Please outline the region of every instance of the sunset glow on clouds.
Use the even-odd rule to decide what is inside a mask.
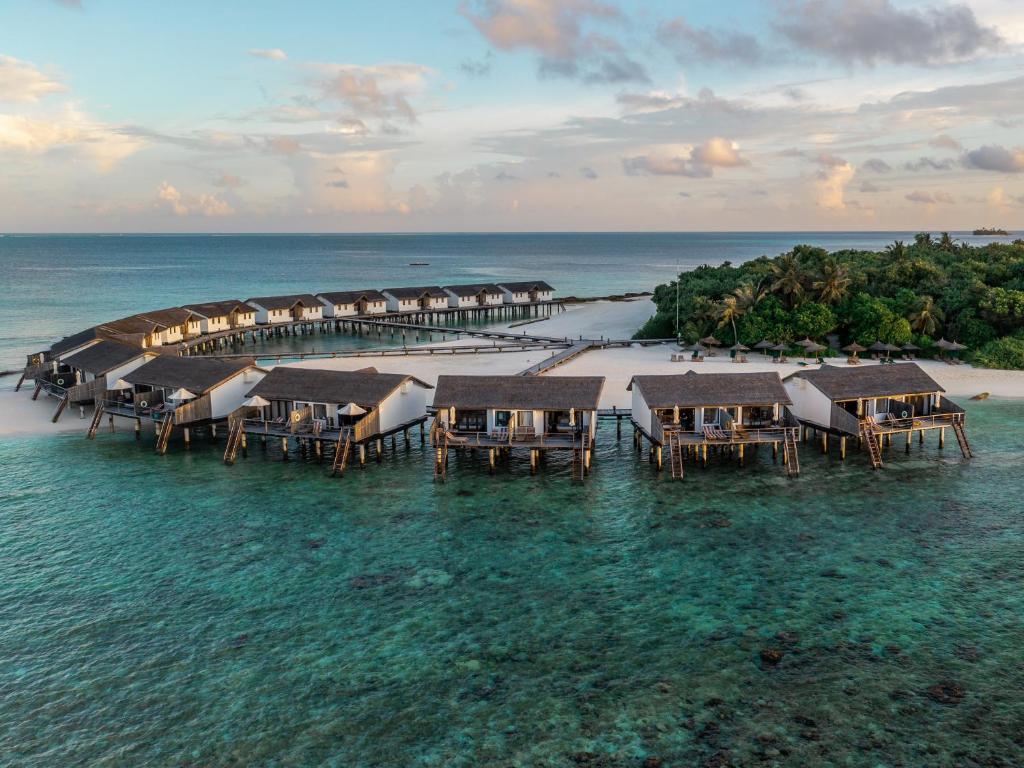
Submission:
[[[965,2],[878,0],[749,0],[698,9],[665,0],[443,0],[437,3],[381,2],[358,14],[333,3],[301,2],[277,10],[256,6],[244,12],[183,1],[169,19],[139,4],[37,2],[7,10],[0,47],[0,231],[346,231],[798,229],[948,229],[1024,225],[1024,10],[1011,0]]]

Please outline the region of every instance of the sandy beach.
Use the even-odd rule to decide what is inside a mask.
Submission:
[[[557,376],[598,375],[607,377],[600,407],[629,408],[631,395],[625,390],[631,377],[638,373],[659,374],[682,373],[688,370],[726,372],[777,371],[782,377],[802,368],[796,361],[782,366],[759,354],[749,354],[747,364],[733,363],[726,352],[699,363],[671,362],[671,353],[678,351],[671,344],[646,347],[635,346],[588,352],[545,375]],[[548,357],[551,351],[456,354],[320,359],[287,364],[302,367],[343,370],[352,370],[372,366],[383,372],[412,374],[433,385],[441,374],[515,374]],[[614,302],[604,301],[574,305],[546,320],[510,329],[514,331],[554,337],[627,339],[654,311],[649,299]],[[25,436],[84,432],[92,409],[85,408],[85,419],[79,418],[78,408],[68,408],[56,425],[50,421],[58,401],[44,396],[32,402],[30,390],[0,389],[0,436]],[[992,398],[1024,398],[1024,371],[1007,371],[975,368],[968,365],[952,366],[932,359],[918,362],[954,398],[962,400],[987,392]],[[480,343],[471,337],[445,343],[449,346]],[[832,364],[845,365],[841,358]],[[510,330],[506,324],[495,328]],[[864,365],[876,364],[865,360]]]

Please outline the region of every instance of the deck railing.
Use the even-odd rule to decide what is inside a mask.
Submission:
[[[829,427],[834,430],[855,436],[859,435],[861,430],[861,420],[856,416],[833,402],[831,406],[830,421]]]
[[[212,419],[212,401],[209,393],[205,395],[177,406],[174,410],[174,419],[176,424],[184,424]]]
[[[709,443],[714,444],[745,443],[765,443],[784,442],[788,434],[796,432],[795,427],[786,425],[766,427],[735,427],[718,430],[724,437],[710,438],[703,433],[683,429],[678,425],[668,425],[663,428],[665,433],[672,433],[678,436],[679,441],[685,443]]]
[[[902,419],[889,418],[874,421],[872,425],[876,433],[904,432],[908,431],[946,427],[951,427],[955,425],[964,423],[964,413],[938,413],[925,416],[919,416]]]
[[[503,445],[527,444],[539,447],[547,447],[558,448],[571,447],[579,443],[581,438],[581,432],[548,432],[538,433],[534,432],[513,434],[511,440],[507,434],[500,435],[492,432],[447,430],[451,446],[492,447],[499,447]],[[432,429],[432,440],[439,440],[441,434],[445,432],[444,425],[439,425],[435,433]],[[584,431],[587,443],[589,444],[589,433]]]
[[[371,411],[367,414],[354,425],[353,438],[356,442],[360,442],[380,432],[380,413],[379,408]]]

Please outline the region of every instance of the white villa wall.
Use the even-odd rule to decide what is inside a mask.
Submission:
[[[495,294],[485,294],[485,299],[484,304],[487,306],[499,306],[504,304],[504,296],[500,293]]]
[[[831,411],[832,403],[830,399],[808,381],[800,377],[794,376],[783,381],[784,385],[793,403],[790,410],[800,419],[824,427],[829,427],[831,420]]]
[[[231,327],[227,316],[223,315],[207,318],[203,318],[202,323],[202,333],[212,333],[227,330]]]
[[[642,427],[644,431],[650,434],[651,428],[651,410],[638,384],[634,382],[632,389],[631,412],[631,417],[634,423]]]
[[[426,416],[426,389],[420,385],[410,381],[400,387],[383,401],[379,408],[379,423],[381,432],[385,433],[398,427]]]
[[[367,302],[365,314],[385,314],[388,310],[388,306],[387,301],[378,301]]]
[[[439,310],[448,308],[449,304],[447,297],[428,297],[427,302],[427,307],[430,309]]]
[[[478,302],[475,296],[461,296],[449,290],[445,290],[448,294],[448,306],[451,308],[465,308],[478,306]]]
[[[301,318],[308,321],[319,320],[323,318],[323,312],[324,308],[322,304],[312,307],[303,306],[301,310]]]
[[[323,304],[323,316],[328,318],[337,317],[343,317],[354,316],[358,314],[355,303],[345,303],[335,304],[322,297],[318,297]]]
[[[291,319],[290,310],[286,308],[268,310],[251,301],[250,306],[254,307],[256,311],[256,322],[260,324],[272,324],[289,322]]]
[[[539,290],[537,293],[537,301],[549,301],[553,298],[553,294],[551,291]]]
[[[514,292],[502,287],[503,298],[503,302],[507,304],[525,303],[529,303],[529,293],[520,291]]]
[[[246,393],[266,375],[265,371],[254,368],[248,368],[238,373],[230,379],[211,390],[210,394],[212,413],[214,419],[224,418],[241,406],[246,399]]]
[[[414,311],[419,308],[418,300],[414,298],[408,299],[399,299],[386,292],[383,292],[387,302],[387,310],[393,312],[403,312]]]

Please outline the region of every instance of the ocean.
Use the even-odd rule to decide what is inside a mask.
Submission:
[[[786,766],[1012,766],[1024,764],[1024,619],[1020,466],[1024,465],[1024,402],[965,402],[975,459],[961,460],[955,441],[891,448],[884,470],[874,472],[864,454],[822,456],[809,442],[801,447],[801,476],[790,480],[765,450],[741,468],[714,462],[674,483],[602,423],[592,475],[581,485],[555,456],[533,477],[524,455],[488,475],[485,455],[453,454],[447,484],[433,483],[431,454],[417,439],[339,480],[313,459],[282,462],[274,446],[224,467],[219,446],[200,435],[188,452],[177,437],[163,457],[124,427],[86,442],[80,434],[0,440],[0,765],[29,768],[57,766],[336,766],[340,768]],[[537,276],[580,296],[647,289],[683,267],[779,252],[802,240],[832,248],[881,246],[894,234],[624,235],[109,237],[2,237],[0,258],[11,285],[3,310],[5,363],[20,364],[22,353],[97,321],[167,304],[265,293]]]
[[[552,283],[558,295],[595,296],[650,289],[684,269],[781,253],[798,243],[808,243],[829,249],[880,248],[896,239],[913,240],[913,233],[871,232],[817,233],[782,233],[471,234],[378,235],[14,235],[0,236],[0,266],[7,288],[0,303],[0,370],[24,367],[26,355],[46,347],[56,339],[98,323],[146,310],[202,301],[291,293],[488,281],[542,279]],[[983,240],[958,232],[958,239],[975,243]],[[409,266],[414,261],[429,262],[427,267]]]
[[[801,477],[789,480],[765,451],[746,467],[689,468],[683,483],[661,476],[607,425],[601,427],[593,472],[583,485],[570,480],[570,466],[555,457],[534,477],[522,456],[489,477],[484,456],[452,456],[448,484],[433,484],[430,451],[414,443],[337,480],[313,460],[282,462],[272,447],[224,467],[220,448],[200,441],[188,452],[175,440],[166,456],[153,455],[151,433],[137,444],[128,428],[87,441],[78,435],[0,440],[0,764],[7,766],[290,766],[478,768],[493,766],[1012,766],[1024,764],[1024,706],[1021,463],[1024,452],[1024,404],[991,401],[969,405],[969,430],[977,457],[966,463],[954,446],[896,447],[884,471],[872,471],[865,454],[823,457],[810,443],[801,448]],[[761,658],[769,648],[783,653],[774,666]]]

